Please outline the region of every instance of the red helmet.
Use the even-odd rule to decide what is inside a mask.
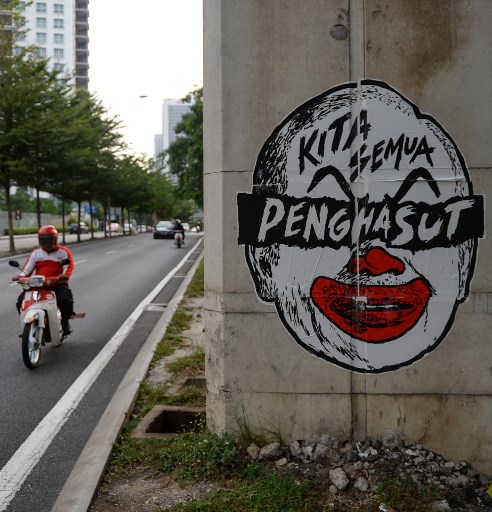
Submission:
[[[58,239],[58,231],[54,226],[50,225],[46,225],[41,227],[38,232],[38,238],[41,248],[47,251],[51,251],[56,247]]]

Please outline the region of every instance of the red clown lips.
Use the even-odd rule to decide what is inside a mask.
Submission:
[[[415,325],[424,312],[430,296],[430,287],[424,279],[417,278],[405,284],[397,285],[348,285],[327,277],[317,277],[311,288],[311,298],[319,310],[334,324],[340,329],[353,337],[369,343],[381,343],[398,338]],[[381,248],[375,248],[370,250],[366,256],[349,262],[349,269],[354,272],[363,270],[374,275],[380,275],[384,273],[402,273],[404,269],[403,263],[398,259],[391,256]],[[385,264],[377,266],[379,262]]]

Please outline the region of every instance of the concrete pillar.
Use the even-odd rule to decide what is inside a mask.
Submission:
[[[402,355],[401,364],[391,363],[386,369],[356,368],[325,355],[311,345],[312,332],[304,338],[282,317],[281,307],[261,298],[247,261],[245,245],[238,242],[238,193],[250,194],[254,188],[254,169],[265,142],[287,117],[307,101],[343,83],[358,83],[362,91],[364,79],[377,79],[391,88],[389,104],[401,93],[405,97],[400,106],[411,105],[430,115],[449,137],[442,147],[449,149],[455,143],[465,159],[467,170],[453,172],[456,197],[471,198],[471,180],[474,195],[486,197],[492,186],[492,108],[489,95],[492,81],[492,54],[485,49],[492,47],[492,4],[486,0],[473,1],[377,0],[204,0],[205,79],[204,83],[205,205],[205,253],[207,364],[207,419],[215,431],[248,429],[280,434],[284,441],[313,438],[328,433],[340,439],[374,437],[388,430],[397,430],[406,440],[419,443],[453,460],[467,459],[479,470],[492,475],[492,445],[489,434],[492,415],[492,345],[488,338],[492,328],[491,274],[487,267],[490,240],[478,235],[466,242],[470,255],[478,245],[473,281],[446,327],[441,341],[424,354]],[[373,185],[359,175],[350,186],[362,192],[372,190]],[[449,276],[450,290],[458,287],[458,273]],[[431,324],[440,308],[424,312]],[[444,172],[436,182],[444,184],[451,174]],[[356,283],[364,287],[365,274],[361,271]],[[359,257],[367,248],[361,243],[357,248]],[[336,183],[329,179],[325,196]],[[313,317],[320,315],[315,308],[307,309]],[[293,286],[308,280],[301,275]],[[301,326],[306,319],[302,314],[296,325]],[[293,258],[305,253],[292,249]],[[461,249],[456,259],[466,260]]]

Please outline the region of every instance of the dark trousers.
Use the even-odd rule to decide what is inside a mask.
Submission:
[[[65,283],[60,283],[50,288],[56,293],[57,303],[61,313],[63,323],[66,323],[73,312],[73,308],[74,302],[72,292],[68,285]],[[22,303],[24,297],[25,291],[23,291],[18,297],[16,306],[19,314]]]

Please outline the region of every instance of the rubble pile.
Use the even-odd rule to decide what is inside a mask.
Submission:
[[[315,441],[294,441],[289,446],[273,443],[260,448],[253,444],[247,448],[248,457],[261,461],[270,461],[278,465],[292,468],[306,476],[329,479],[330,493],[371,493],[389,473],[403,477],[409,475],[418,485],[439,487],[445,499],[435,503],[435,511],[492,512],[491,486],[488,477],[474,470],[469,463],[462,461],[455,463],[449,461],[418,444],[410,444],[403,441],[394,433],[388,433],[377,439],[369,439],[363,442],[340,442],[327,434]]]

